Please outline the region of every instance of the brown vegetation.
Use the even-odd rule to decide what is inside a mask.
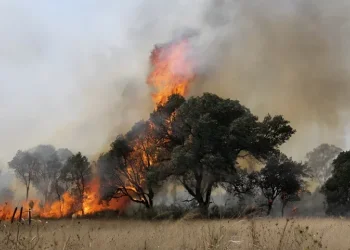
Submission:
[[[0,227],[0,249],[61,249],[65,250],[86,249],[184,249],[200,249],[347,249],[350,244],[350,238],[345,236],[350,233],[350,220],[329,219],[276,219],[242,220],[199,220],[157,221],[117,220],[87,220],[35,221],[31,226],[19,224],[2,223]]]

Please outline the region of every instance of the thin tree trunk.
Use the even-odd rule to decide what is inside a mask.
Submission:
[[[272,202],[270,202],[269,201],[268,206],[267,216],[271,214],[270,213],[272,209]]]
[[[203,217],[208,217],[209,202],[204,202],[200,204],[199,203],[200,212]]]
[[[29,187],[30,189],[29,184],[26,188],[26,203],[28,201],[29,195]]]
[[[153,204],[154,192],[151,186],[149,186],[149,192],[148,196],[149,204],[150,208],[153,208]]]

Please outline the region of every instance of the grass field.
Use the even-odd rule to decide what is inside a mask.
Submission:
[[[144,249],[184,249],[296,249],[350,249],[350,220],[330,219],[289,219],[227,220],[195,220],[161,221],[111,220],[69,220],[42,222],[36,221],[30,226],[26,225],[12,224],[2,222],[0,232],[0,249],[53,249],[62,250],[85,249]]]

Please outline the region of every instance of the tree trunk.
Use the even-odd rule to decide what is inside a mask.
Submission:
[[[208,212],[209,204],[208,202],[204,202],[200,204],[199,203],[200,212],[203,217],[208,217]]]
[[[26,201],[28,201],[29,195],[29,187],[30,189],[29,184],[26,188]]]
[[[271,214],[270,213],[272,209],[272,202],[270,202],[269,201],[268,206],[267,216]]]
[[[153,202],[154,196],[154,192],[152,188],[152,187],[149,186],[149,192],[148,196],[149,204],[150,208],[153,208]]]
[[[201,195],[201,201],[200,206],[201,212],[203,216],[208,217],[208,211],[210,203],[212,190],[213,185],[211,184],[209,184],[205,194],[205,200]]]

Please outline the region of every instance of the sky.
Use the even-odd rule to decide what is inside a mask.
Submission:
[[[90,104],[89,95],[94,92],[96,100],[106,97],[105,88],[109,84],[107,79],[96,80],[96,73],[111,74],[112,69],[100,64],[108,62],[114,50],[122,50],[126,42],[126,26],[132,12],[140,1],[102,1],[89,1],[85,0],[71,1],[38,1],[34,3],[26,1],[1,0],[0,5],[0,34],[1,38],[0,47],[0,135],[1,140],[0,157],[6,160],[18,149],[25,149],[55,136],[55,131],[75,122],[86,115],[85,107]],[[117,72],[123,69],[116,67],[113,71]]]
[[[350,142],[347,135],[350,75],[348,71],[350,62],[347,47],[350,36],[350,4],[342,0],[333,3],[323,0],[272,0],[268,2],[260,0],[251,1],[235,0],[134,0],[130,1],[114,0],[38,0],[34,2],[17,0],[0,0],[0,165],[5,165],[19,148],[25,150],[40,144],[54,144],[57,148],[64,147],[90,155],[100,154],[117,134],[124,132],[135,122],[148,116],[153,107],[150,96],[150,91],[145,82],[149,67],[149,55],[155,44],[169,41],[178,33],[188,28],[198,30],[200,34],[196,53],[199,71],[207,75],[193,92],[195,94],[210,91],[229,98],[238,99],[260,116],[269,113],[285,115],[297,129],[297,134],[287,148],[291,155],[301,158],[309,150],[324,142],[334,143],[345,148]]]

